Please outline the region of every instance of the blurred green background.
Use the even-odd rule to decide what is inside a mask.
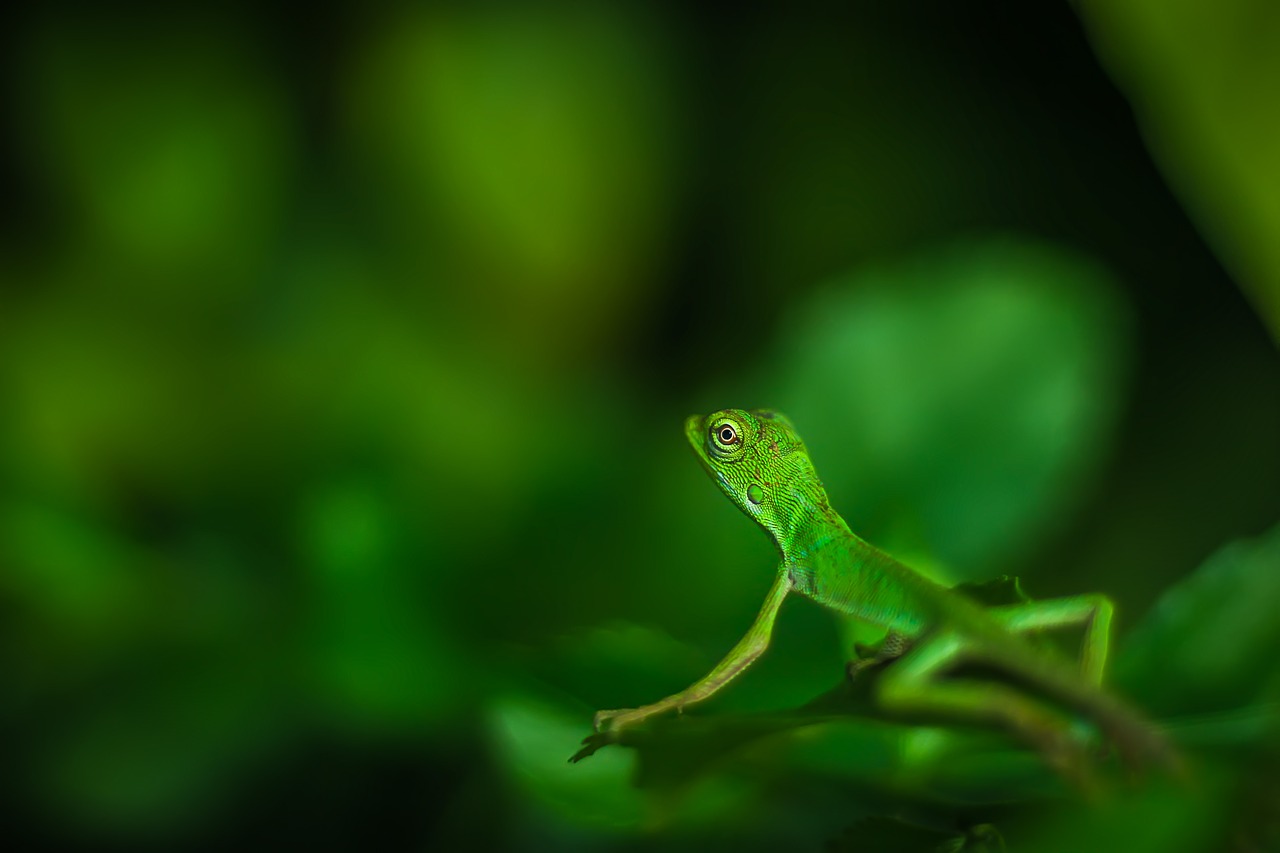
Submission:
[[[216,9],[50,2],[0,12],[6,134],[0,153],[0,707],[6,836],[58,847],[351,846],[388,838],[422,849],[996,849],[973,825],[991,822],[1016,850],[1261,850],[1280,843],[1276,703],[1280,695],[1280,145],[1280,17],[1269,0],[1084,0],[1078,4],[920,1],[724,11],[681,4],[224,4]],[[949,583],[1016,573],[1034,598],[1098,590],[1118,601],[1116,685],[1177,735],[1194,761],[1195,793],[1152,783],[1085,804],[1003,736],[791,713],[839,684],[850,631],[807,602],[788,602],[767,658],[721,696],[643,741],[568,764],[595,710],[652,701],[701,676],[746,629],[772,578],[770,546],[709,484],[683,443],[682,416],[729,406],[782,408],[803,432],[836,505],[863,536]]]

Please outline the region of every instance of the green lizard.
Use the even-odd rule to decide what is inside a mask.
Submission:
[[[1078,738],[1072,738],[1063,718],[1038,697],[1015,688],[1011,683],[946,676],[963,664],[995,669],[1092,719],[1128,759],[1173,766],[1177,760],[1171,748],[1142,718],[1101,687],[1113,607],[1105,596],[1093,594],[989,608],[928,579],[857,537],[831,506],[804,444],[786,417],[773,411],[731,409],[686,419],[686,435],[702,465],[728,497],[771,536],[782,556],[777,575],[753,626],[711,673],[681,692],[640,708],[598,711],[593,720],[596,731],[613,733],[667,710],[681,710],[714,694],[756,660],[766,649],[780,604],[794,590],[831,609],[885,629],[885,638],[873,655],[852,661],[848,674],[897,658],[876,683],[876,701],[889,713],[1003,725],[1028,741],[1064,773],[1079,771],[1087,759]],[[1083,625],[1084,636],[1078,669],[1026,640],[1026,632]]]

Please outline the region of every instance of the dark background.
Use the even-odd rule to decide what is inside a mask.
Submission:
[[[991,0],[716,10],[682,4],[556,5],[240,4],[211,9],[52,3],[0,12],[6,132],[0,158],[0,712],[6,835],[52,846],[356,845],[395,835],[403,846],[607,849],[872,845],[880,816],[997,824],[1014,849],[1254,849],[1277,840],[1274,748],[1276,520],[1280,499],[1280,210],[1280,19],[1267,2],[1026,4]],[[858,533],[949,583],[1015,573],[1035,598],[1099,590],[1116,599],[1117,686],[1169,727],[1196,720],[1196,796],[1163,789],[1083,804],[1011,742],[942,730],[836,724],[784,731],[722,755],[694,736],[675,770],[657,745],[610,749],[567,765],[595,710],[653,701],[702,675],[746,628],[770,581],[770,548],[714,491],[683,446],[682,417],[727,406],[778,406],[804,433],[835,503]],[[787,605],[767,659],[692,717],[792,709],[834,686],[855,631],[800,602]],[[883,849],[928,849],[937,840],[891,833]],[[930,738],[971,749],[962,765]]]

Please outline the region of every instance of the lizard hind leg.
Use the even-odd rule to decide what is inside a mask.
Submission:
[[[1084,625],[1084,635],[1079,664],[1083,682],[1092,689],[1081,690],[1054,676],[1050,662],[1027,680],[1040,683],[1060,700],[1092,718],[1113,742],[1125,762],[1135,768],[1150,763],[1178,774],[1186,772],[1181,757],[1163,735],[1120,701],[1100,689],[1107,657],[1113,605],[1106,596],[1094,594],[1036,601],[990,609],[988,613],[1010,632],[1019,633]],[[1049,681],[1039,681],[1048,675]]]
[[[960,635],[951,631],[944,631],[921,639],[892,666],[887,668],[878,686],[877,697],[883,708],[892,712],[967,723],[992,724],[1004,727],[1037,749],[1049,764],[1061,773],[1082,785],[1087,783],[1090,764],[1082,744],[1072,737],[1066,720],[1039,701],[1006,684],[945,677],[950,669],[967,660],[980,659]]]
[[[1090,594],[1029,602],[992,608],[988,612],[1009,631],[1019,633],[1084,625],[1084,637],[1080,657],[1081,672],[1085,680],[1096,687],[1101,685],[1108,652],[1113,605],[1105,595]]]

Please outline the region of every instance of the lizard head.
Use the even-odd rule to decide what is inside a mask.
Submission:
[[[706,416],[692,415],[685,422],[686,436],[703,466],[726,495],[745,513],[767,530],[781,547],[814,508],[826,506],[826,495],[810,461],[806,447],[788,419],[781,414],[770,410],[725,409]]]

